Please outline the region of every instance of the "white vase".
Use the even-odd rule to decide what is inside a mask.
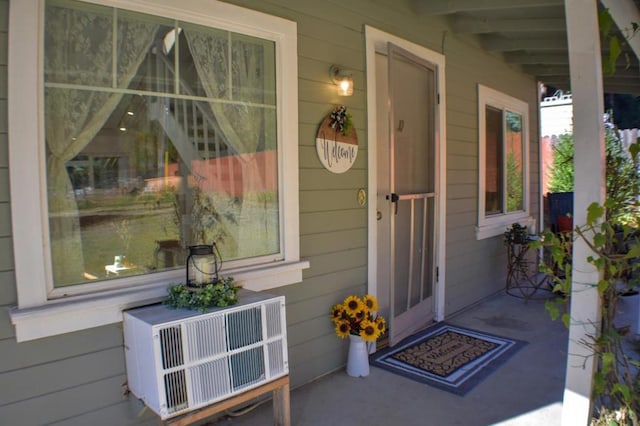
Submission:
[[[349,335],[349,345],[347,365],[347,375],[354,377],[363,377],[368,376],[370,371],[368,354],[366,342],[359,336],[355,335]]]

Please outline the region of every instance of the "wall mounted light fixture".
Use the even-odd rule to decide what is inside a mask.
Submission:
[[[330,75],[333,83],[337,85],[338,89],[338,94],[341,96],[350,96],[353,94],[354,84],[351,70],[342,69],[335,65],[330,66]]]

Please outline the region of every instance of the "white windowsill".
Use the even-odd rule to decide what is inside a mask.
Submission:
[[[43,305],[26,308],[14,307],[10,312],[11,321],[15,327],[17,341],[21,342],[105,325],[122,322],[122,311],[133,307],[156,303],[164,299],[167,294],[167,283],[162,282],[123,289],[64,299],[52,300]],[[252,268],[245,268],[241,271],[225,270],[225,275],[233,276],[242,287],[255,291],[261,291],[302,281],[302,270],[309,267],[309,261],[303,260],[295,262],[283,263]]]
[[[527,226],[530,233],[535,233],[535,219],[526,214],[525,215],[511,216],[504,216],[499,219],[476,227],[476,239],[479,240],[493,237],[504,234],[509,229],[513,223],[518,223],[523,226]]]

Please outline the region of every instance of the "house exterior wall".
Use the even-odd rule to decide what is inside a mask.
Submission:
[[[539,201],[539,173],[538,166],[539,152],[537,95],[534,81],[509,69],[475,45],[469,42],[451,40],[451,47],[445,49],[447,64],[447,193],[446,303],[447,316],[504,287],[506,276],[506,255],[502,236],[478,240],[473,236],[478,214],[478,121],[477,84],[482,84],[529,103],[529,177],[530,181],[529,203],[531,216],[537,220]]]
[[[528,102],[530,106],[531,211],[535,219],[538,208],[538,122],[536,82],[483,51],[473,40],[456,38],[448,29],[445,21],[438,18],[416,18],[407,1],[329,0],[233,0],[232,3],[296,21],[298,26],[300,205],[301,257],[311,262],[302,282],[271,291],[286,296],[290,369],[294,387],[345,365],[346,344],[335,336],[328,316],[329,308],[349,294],[366,292],[367,275],[367,213],[357,202],[357,190],[367,186],[367,156],[369,143],[366,131],[366,84],[364,28],[366,24],[446,54],[447,126],[447,188],[446,315],[451,314],[503,288],[506,270],[506,256],[501,236],[476,241],[478,160],[477,84],[483,84]],[[156,419],[133,397],[124,395],[126,376],[121,323],[17,344],[7,312],[17,301],[13,265],[7,136],[7,37],[9,0],[0,0],[0,308],[0,419],[5,424],[33,425],[46,423],[108,425],[156,424]],[[336,104],[345,104],[352,114],[359,141],[358,157],[352,169],[342,174],[331,174],[322,167],[315,150],[315,135],[320,121]],[[339,98],[329,79],[330,64],[338,64],[355,71],[355,95],[349,98]]]

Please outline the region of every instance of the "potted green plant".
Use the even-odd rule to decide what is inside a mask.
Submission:
[[[184,308],[204,312],[208,309],[214,307],[224,307],[233,305],[238,302],[237,293],[239,289],[232,277],[223,277],[214,283],[210,283],[199,288],[195,291],[184,284],[175,284],[168,287],[168,296],[163,303],[172,308]]]

